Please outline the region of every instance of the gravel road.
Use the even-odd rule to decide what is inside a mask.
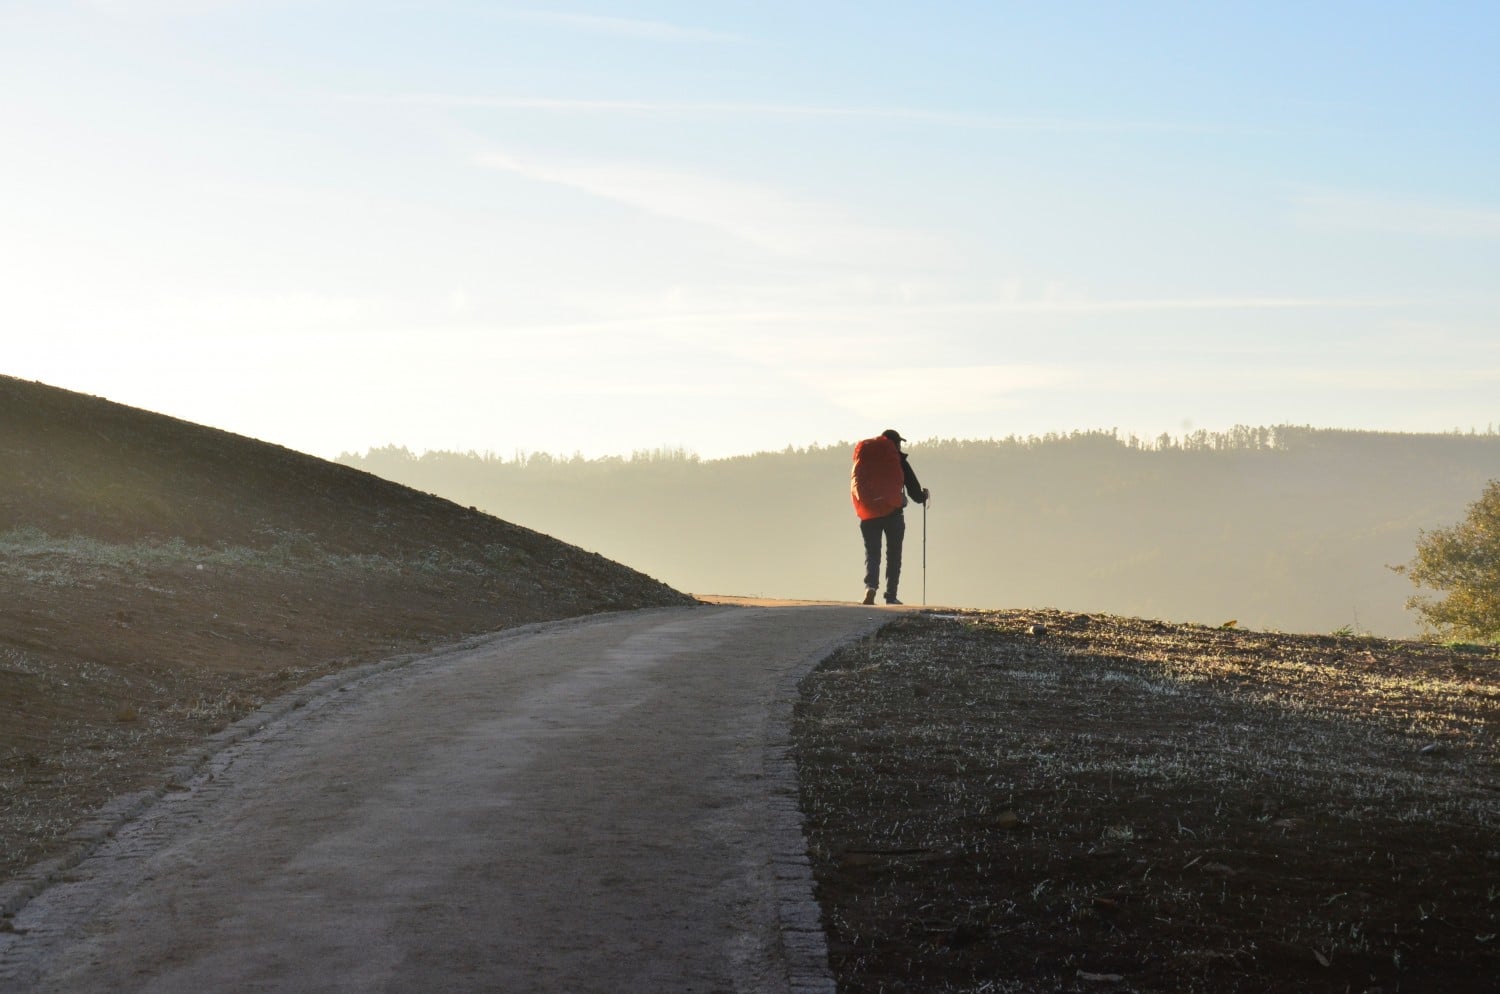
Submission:
[[[165,796],[26,906],[0,936],[0,990],[37,992],[374,991],[737,992],[828,991],[784,742],[794,682],[839,643],[874,630],[888,615],[878,609],[702,607],[635,612],[531,627],[378,672],[315,698],[215,756],[193,781]]]

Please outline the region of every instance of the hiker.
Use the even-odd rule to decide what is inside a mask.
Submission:
[[[931,493],[922,487],[905,454],[900,447],[904,440],[896,430],[888,429],[879,436],[856,444],[851,481],[851,495],[860,523],[865,549],[864,605],[873,605],[878,590],[881,558],[881,540],[884,535],[887,551],[885,604],[898,605],[897,592],[901,570],[905,522],[903,509],[909,499],[925,505]]]

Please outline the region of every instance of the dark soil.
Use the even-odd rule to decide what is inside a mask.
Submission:
[[[993,612],[903,619],[827,661],[804,682],[794,728],[815,874],[840,992],[951,991],[1330,992],[1495,991],[1500,970],[1500,753],[1493,732],[1500,715],[1500,660],[1495,651],[1340,637],[1295,636],[1047,612]]]
[[[155,785],[175,753],[255,709],[267,699],[334,670],[524,623],[605,611],[692,603],[692,599],[644,575],[539,533],[351,469],[256,441],[41,385],[0,376],[0,881],[59,849],[78,820],[110,797]]]

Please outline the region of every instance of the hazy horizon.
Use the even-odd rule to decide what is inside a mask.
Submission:
[[[1500,222],[1497,6],[1258,5],[952,3],[933,10],[900,3],[432,3],[332,0],[18,0],[0,5],[1,249],[4,371],[329,457],[394,443],[420,451],[541,451],[596,456],[681,447],[711,458],[864,437],[893,425],[911,438],[986,438],[1112,428],[1146,437],[1261,423],[1412,432],[1484,429],[1500,415]]]
[[[913,465],[934,496],[932,509],[908,509],[907,569],[900,593],[909,604],[923,602],[920,565],[931,525],[931,603],[958,608],[1039,607],[1306,632],[1348,631],[1400,638],[1415,635],[1418,620],[1404,606],[1413,586],[1387,567],[1411,561],[1420,530],[1452,525],[1500,469],[1500,434],[1450,435],[1381,434],[1278,426],[1196,435],[1184,444],[1161,448],[1099,433],[1024,441],[949,440],[911,446]],[[637,459],[509,459],[450,452],[421,455],[391,446],[339,461],[566,540],[647,573],[687,592],[851,601],[862,594],[862,544],[848,496],[849,448],[828,446],[720,460],[699,460],[681,452],[642,452]]]

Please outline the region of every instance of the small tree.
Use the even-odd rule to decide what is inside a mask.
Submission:
[[[1470,505],[1465,520],[1451,528],[1419,532],[1416,558],[1409,564],[1393,568],[1407,577],[1418,587],[1426,586],[1447,594],[1440,599],[1413,595],[1406,606],[1419,612],[1425,629],[1436,636],[1477,641],[1500,641],[1500,481],[1488,482],[1479,500]]]

